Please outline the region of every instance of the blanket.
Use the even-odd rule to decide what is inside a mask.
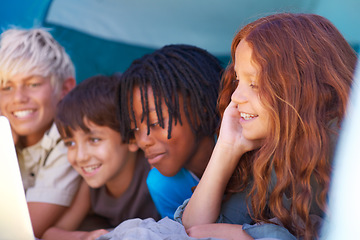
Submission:
[[[96,239],[98,240],[157,240],[195,240],[195,238],[189,237],[186,232],[184,227],[179,222],[174,221],[167,217],[166,217],[156,222],[153,218],[141,219],[137,218],[124,221],[119,225],[112,231],[104,235]],[[204,240],[220,240],[215,238],[201,238]]]

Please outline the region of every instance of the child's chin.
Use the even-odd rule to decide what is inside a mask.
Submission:
[[[87,180],[85,177],[85,180],[88,186],[92,188],[98,188],[102,187],[105,183],[100,182],[96,182],[92,180]]]

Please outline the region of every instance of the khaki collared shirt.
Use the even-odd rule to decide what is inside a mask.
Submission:
[[[78,189],[81,177],[72,167],[67,160],[67,149],[61,139],[55,124],[53,124],[49,130],[37,144],[17,151],[22,179],[26,195],[27,202],[43,202],[65,206],[70,206],[71,203]]]

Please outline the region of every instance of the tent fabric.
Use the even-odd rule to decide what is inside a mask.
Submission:
[[[45,23],[44,26],[50,28],[53,35],[66,50],[74,63],[76,71],[76,79],[78,83],[89,77],[100,74],[110,75],[114,73],[120,73],[126,70],[133,60],[153,51],[154,49],[107,40],[100,38],[91,36],[78,31],[63,27]]]
[[[2,31],[13,25],[18,27],[27,28],[38,26],[42,26],[50,28],[53,35],[65,48],[74,62],[76,70],[76,78],[78,82],[97,74],[111,74],[117,72],[122,72],[137,58],[167,44],[181,43],[190,44],[206,49],[220,59],[225,67],[230,59],[230,46],[232,38],[238,29],[245,24],[259,17],[276,12],[310,12],[317,13],[326,17],[336,25],[357,51],[360,40],[360,29],[351,27],[360,23],[360,16],[356,11],[360,6],[360,0],[345,0],[340,3],[336,0],[255,0],[180,0],[175,1],[161,0],[148,1],[144,0],[31,0],[3,0],[0,12],[0,26]]]
[[[174,1],[162,0],[153,1],[143,0],[76,0],[53,0],[46,18],[47,22],[64,26],[105,39],[153,48],[157,48],[170,43],[186,43],[200,46],[217,55],[223,55],[228,54],[233,34],[238,29],[240,24],[253,18],[272,12],[280,10],[295,11],[311,11],[311,5],[306,5],[306,1],[261,0],[255,1],[223,0],[199,0],[195,1],[191,0]]]
[[[54,34],[61,43],[71,51],[70,53],[76,65],[78,82],[96,73],[110,74],[114,72],[123,72],[133,60],[141,56],[165,45],[180,43],[191,44],[206,49],[220,59],[221,63],[226,66],[230,58],[230,47],[233,36],[240,26],[260,16],[280,10],[295,11],[310,11],[312,7],[311,0],[301,1],[293,0],[289,1],[279,0],[268,1],[268,0],[249,1],[229,0],[199,0],[195,1],[189,0],[175,1],[159,0],[155,1],[139,0],[128,1],[124,0],[53,0],[49,7],[48,13],[44,21],[46,25],[55,30]],[[66,46],[68,41],[72,46]]]

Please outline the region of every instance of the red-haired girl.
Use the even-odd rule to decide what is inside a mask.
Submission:
[[[344,117],[357,59],[356,54],[333,24],[320,15],[281,13],[261,18],[247,25],[236,34],[231,46],[232,62],[223,77],[223,87],[219,97],[219,107],[222,114],[222,121],[218,140],[209,163],[194,193],[183,212],[182,222],[191,237],[215,237],[228,239],[255,238],[312,239],[317,238],[321,219],[326,211],[326,205],[331,173],[332,157],[341,123]],[[252,216],[253,222],[240,221],[240,214]],[[235,209],[246,209],[239,212]]]

